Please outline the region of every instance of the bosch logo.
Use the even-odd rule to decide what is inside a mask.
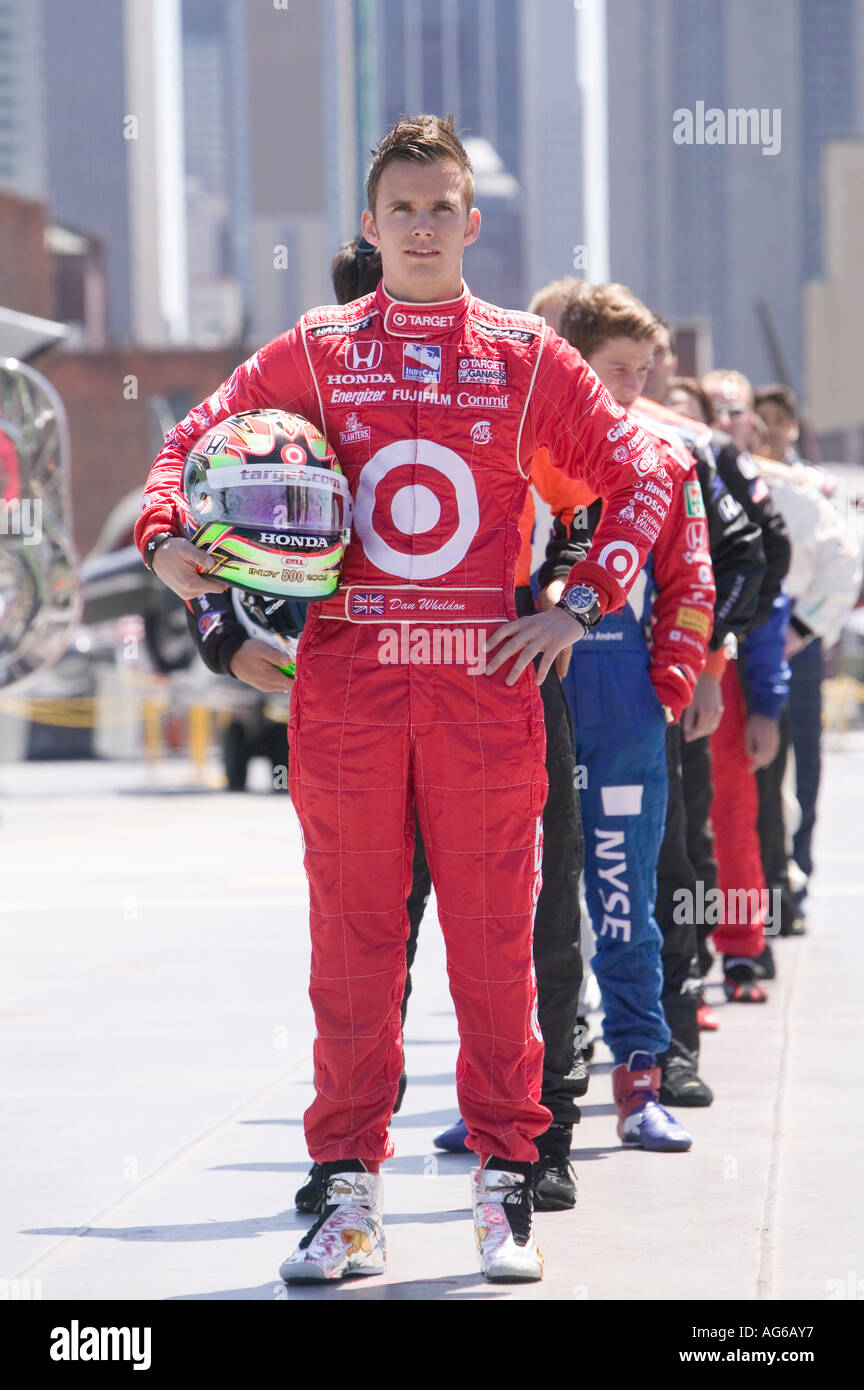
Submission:
[[[346,347],[346,365],[351,372],[361,372],[374,371],[380,364],[383,353],[383,347],[381,342],[360,340],[349,342]]]

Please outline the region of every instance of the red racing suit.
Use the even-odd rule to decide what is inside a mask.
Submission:
[[[635,408],[629,413],[656,445],[674,486],[665,522],[658,519],[666,508],[656,484],[647,491],[639,486],[628,508],[654,545],[651,557],[652,576],[646,596],[640,584],[646,639],[650,647],[650,679],[660,703],[671,708],[676,720],[691,701],[698,678],[704,668],[713,622],[715,587],[705,510],[695,464],[681,441]],[[532,481],[560,523],[539,577],[542,585],[558,575],[558,566],[550,562],[550,553],[560,548],[562,560],[569,563],[568,548],[576,549],[571,528],[576,509],[591,506],[595,496],[583,485],[563,476],[551,461],[556,455],[542,448],[533,459]],[[635,610],[636,589],[630,603]]]
[[[304,415],[328,435],[354,497],[354,523],[337,596],[311,605],[300,645],[289,729],[291,797],[302,827],[309,885],[316,1098],[304,1117],[310,1155],[319,1162],[353,1158],[381,1161],[392,1153],[388,1127],[402,1064],[400,1018],[416,804],[436,892],[461,1043],[455,1081],[470,1146],[479,1153],[532,1162],[550,1114],[539,1102],[542,1065],[531,942],[541,858],[541,818],[546,792],[542,706],[531,668],[512,686],[478,671],[486,631],[515,616],[514,579],[531,458],[540,444],[550,445],[560,467],[615,503],[599,526],[590,559],[574,567],[573,580],[595,584],[604,609],[619,607],[651,544],[642,530],[618,517],[646,476],[667,480],[654,447],[618,406],[579,354],[534,316],[501,310],[464,293],[454,301],[423,305],[395,302],[382,287],[348,306],[315,308],[288,332],[259,350],[169,434],[149,476],[135,537],[141,549],[157,531],[175,529],[174,499],[186,453],[202,432],[231,413],[272,406]]]

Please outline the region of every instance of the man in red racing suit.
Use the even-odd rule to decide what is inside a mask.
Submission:
[[[569,583],[592,583],[605,610],[618,608],[650,549],[643,532],[610,518],[626,507],[644,476],[657,470],[656,453],[576,352],[532,316],[495,309],[464,293],[458,300],[426,307],[392,301],[381,285],[374,295],[342,308],[319,308],[258,352],[170,433],[149,477],[135,536],[142,550],[151,535],[176,528],[173,502],[186,454],[199,435],[230,414],[272,405],[312,419],[335,447],[355,501],[354,529],[337,597],[311,606],[301,642],[289,733],[292,798],[302,825],[311,895],[312,989],[318,1027],[316,1097],[306,1118],[310,1152],[319,1162],[350,1156],[381,1161],[392,1152],[386,1131],[401,1068],[399,1010],[404,972],[404,912],[413,844],[412,794],[417,802],[448,950],[448,970],[463,1039],[456,1081],[472,1149],[533,1162],[533,1137],[548,1125],[548,1113],[538,1105],[542,1045],[523,1030],[534,1003],[529,951],[545,783],[542,711],[532,671],[508,687],[501,672],[486,680],[463,665],[422,665],[422,640],[414,637],[415,665],[382,662],[380,629],[402,624],[487,629],[515,616],[514,577],[531,459],[540,446],[554,447],[555,464],[614,502],[597,531],[590,559],[574,567]],[[425,383],[409,375],[417,361],[429,364]]]
[[[594,591],[600,612],[620,607],[651,546],[642,530],[619,518],[646,475],[667,479],[655,449],[574,350],[536,318],[476,301],[464,285],[458,297],[423,303],[390,298],[387,247],[382,243],[385,279],[374,294],[341,308],[321,307],[255,354],[169,434],[150,474],[135,537],[143,553],[157,533],[176,530],[174,500],[187,450],[203,432],[232,413],[274,406],[309,418],[325,433],[337,454],[354,498],[354,525],[337,597],[311,605],[300,643],[290,725],[290,793],[302,827],[309,885],[316,1098],[304,1116],[309,1153],[318,1162],[358,1160],[371,1172],[393,1152],[388,1130],[402,1064],[400,1019],[415,802],[435,887],[461,1041],[455,1082],[470,1146],[482,1157],[530,1164],[551,1116],[539,1102],[543,1056],[531,952],[534,907],[540,888],[541,818],[546,792],[542,706],[530,658],[541,654],[541,670],[584,631],[583,621],[560,609],[515,621],[514,577],[532,456],[546,444],[562,469],[617,505],[608,507],[587,560],[573,567],[571,581]],[[407,248],[424,247],[441,199],[405,201],[416,227]],[[482,673],[483,638],[507,641]],[[457,665],[458,643],[432,645],[443,631],[462,635],[463,660]],[[519,648],[507,673],[499,663]]]

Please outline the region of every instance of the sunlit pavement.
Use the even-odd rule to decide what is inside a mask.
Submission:
[[[478,1275],[469,1213],[468,1158],[437,1155],[431,1139],[455,1117],[456,1025],[446,985],[441,937],[431,905],[422,930],[406,1037],[409,1083],[402,1113],[393,1122],[398,1155],[384,1169],[389,1267],[385,1277],[286,1291],[276,1271],[308,1223],[294,1213],[293,1195],[308,1167],[300,1118],[311,1097],[311,1015],[307,995],[306,893],[298,830],[288,796],[195,791],[184,764],[20,764],[0,766],[2,1137],[0,1271],[9,1297],[151,1299],[828,1299],[864,1281],[864,1247],[859,1200],[864,1130],[861,1100],[864,859],[860,810],[864,783],[864,739],[850,734],[828,746],[808,937],[776,942],[779,974],[767,1006],[726,1005],[718,982],[709,988],[723,1028],[703,1037],[702,1073],[718,1095],[712,1109],[677,1112],[695,1135],[690,1154],[656,1155],[621,1150],[616,1140],[607,1055],[601,1044],[572,1157],[580,1179],[576,1211],[537,1217],[547,1276],[539,1285],[489,1286]]]

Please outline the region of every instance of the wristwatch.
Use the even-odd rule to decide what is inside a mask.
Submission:
[[[144,548],[144,563],[149,570],[153,571],[153,562],[156,552],[159,548],[167,539],[172,538],[174,533],[162,531],[155,534],[148,540]]]
[[[599,623],[603,614],[596,589],[590,584],[576,584],[565,590],[556,606],[563,609],[582,624],[586,631],[589,631]]]

